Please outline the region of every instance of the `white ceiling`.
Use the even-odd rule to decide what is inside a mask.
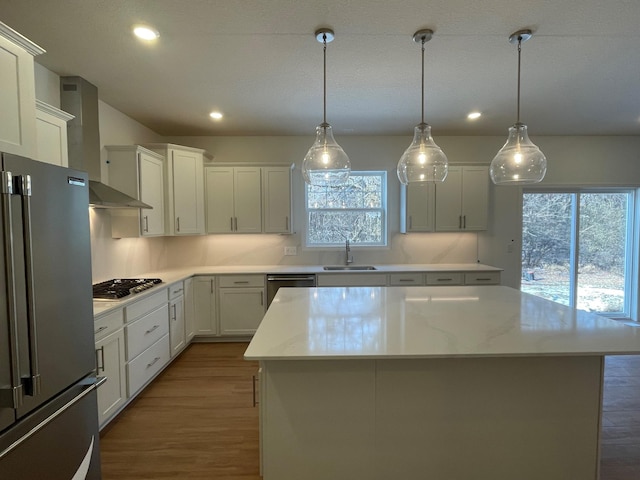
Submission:
[[[420,119],[420,47],[411,40],[414,31],[427,27],[436,32],[426,47],[426,121],[432,125],[434,135],[506,135],[507,127],[515,122],[517,50],[507,39],[513,31],[530,27],[535,36],[522,47],[522,119],[533,135],[638,135],[640,131],[640,0],[326,0],[0,0],[0,19],[48,51],[36,60],[59,75],[80,75],[97,86],[102,100],[163,135],[311,135],[322,118],[322,47],[312,34],[319,27],[333,27],[337,37],[327,48],[328,80],[327,116],[337,135],[409,134]],[[131,25],[140,22],[152,24],[162,35],[154,46],[142,44],[131,35]],[[216,108],[226,113],[223,120],[215,123],[207,114]],[[479,109],[485,115],[474,123],[466,119],[467,112]]]

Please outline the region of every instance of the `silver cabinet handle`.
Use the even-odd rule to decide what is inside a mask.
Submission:
[[[147,364],[146,368],[150,368],[151,367],[160,360],[161,357],[155,357],[154,360]]]
[[[174,304],[172,305],[173,309],[173,320],[176,321],[177,321],[177,312],[176,308],[177,308],[176,304]]]
[[[262,291],[260,292],[261,298],[261,306],[264,306],[264,292]]]
[[[452,278],[438,278],[437,281],[440,282],[449,282],[453,280]]]
[[[413,228],[412,227],[412,217],[410,214],[409,219],[409,229]]]
[[[466,229],[466,215],[464,215],[463,218],[463,228]]]
[[[210,281],[210,293],[213,294],[214,292],[214,287],[213,285],[214,281],[212,278]]]
[[[249,281],[235,281],[232,283],[237,284],[249,284]]]
[[[237,217],[234,217],[235,228],[234,229],[236,232],[238,229],[238,224]]]
[[[102,326],[100,327],[96,330],[94,331],[94,335],[99,333],[110,327],[107,326]]]
[[[233,225],[233,217],[230,217],[230,231],[233,231],[234,230]]]
[[[144,220],[145,226],[143,230],[145,231],[143,232],[149,232],[148,221],[148,217],[146,214],[143,218]]]
[[[41,389],[38,354],[36,313],[34,275],[33,267],[31,213],[31,175],[15,176],[16,187],[17,193],[21,195],[22,207],[23,236],[26,272],[27,306],[28,335],[29,347],[29,359],[30,377],[26,378],[25,390],[25,394],[29,396],[35,396],[39,394]]]
[[[257,390],[256,385],[257,379],[256,375],[252,375],[252,407],[256,407],[258,403],[256,394]]]
[[[156,330],[161,325],[156,325],[158,324],[154,325],[151,329],[148,329],[145,333],[145,335],[149,334]]]
[[[413,279],[401,279],[403,278],[397,280],[400,282],[404,282],[408,283],[410,282],[412,283],[416,281]]]
[[[474,280],[479,281],[490,281],[493,279],[489,278],[479,278],[479,277]]]
[[[460,215],[459,218],[459,229],[462,229],[462,215]]]
[[[176,230],[178,232],[180,232],[180,219],[178,216],[176,219],[176,225],[177,223]]]
[[[289,216],[286,216],[285,219],[285,230],[288,231],[290,230],[289,221]]]

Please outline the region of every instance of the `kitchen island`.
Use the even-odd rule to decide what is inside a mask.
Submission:
[[[500,286],[465,287],[366,287],[290,289],[279,291],[245,354],[245,358],[260,361],[261,464],[265,480],[312,479],[455,479],[530,480],[597,479],[604,355],[640,354],[640,329]]]

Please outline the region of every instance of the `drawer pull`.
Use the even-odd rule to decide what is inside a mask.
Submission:
[[[180,289],[172,291],[172,295],[175,295],[180,293],[184,291],[183,290],[181,287]]]
[[[437,281],[440,282],[447,282],[452,281],[452,278],[438,278]]]
[[[109,328],[108,326],[103,326],[99,327],[96,331],[95,329],[94,334],[97,334]]]
[[[148,334],[152,333],[154,331],[161,326],[159,325],[155,324],[157,325],[155,325],[150,329],[145,332],[145,335]]]
[[[398,279],[399,282],[412,282],[412,283],[416,281],[413,279]]]
[[[161,357],[155,357],[154,360],[149,363],[148,363],[146,368],[150,368],[151,367],[160,360]]]
[[[257,379],[256,375],[252,375],[252,407],[256,407],[258,403],[256,396],[257,390],[256,385]]]
[[[237,284],[247,284],[250,282],[248,281],[235,281],[232,283]]]
[[[489,278],[476,278],[477,281],[490,281],[493,279]]]

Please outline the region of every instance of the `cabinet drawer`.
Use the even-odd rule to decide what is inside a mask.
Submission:
[[[465,285],[479,285],[483,284],[490,285],[500,285],[500,272],[479,272],[475,273],[465,273]]]
[[[366,274],[338,273],[336,274],[321,274],[317,275],[317,286],[386,286],[387,281],[386,274]]]
[[[431,286],[434,285],[463,285],[463,273],[456,273],[443,272],[439,273],[426,273],[426,284]]]
[[[184,294],[184,286],[183,282],[178,282],[169,286],[169,300],[173,300]]]
[[[119,309],[115,311],[102,316],[95,320],[94,325],[94,330],[95,340],[97,341],[107,336],[121,328],[123,324],[123,309]]]
[[[167,333],[169,328],[169,321],[168,304],[165,304],[156,310],[132,323],[126,325],[127,352],[127,360],[133,359],[161,337]]]
[[[162,290],[135,303],[126,307],[126,322],[130,322],[138,318],[155,309],[161,305],[166,304],[168,300],[167,289],[163,288]]]
[[[417,286],[424,285],[424,278],[422,273],[393,273],[389,275],[389,286],[406,286],[415,285]]]
[[[228,275],[218,277],[219,287],[264,287],[265,279],[264,275]]]
[[[129,397],[133,396],[140,389],[160,371],[168,362],[170,358],[170,352],[169,335],[164,335],[163,337],[128,364],[128,387]]]

